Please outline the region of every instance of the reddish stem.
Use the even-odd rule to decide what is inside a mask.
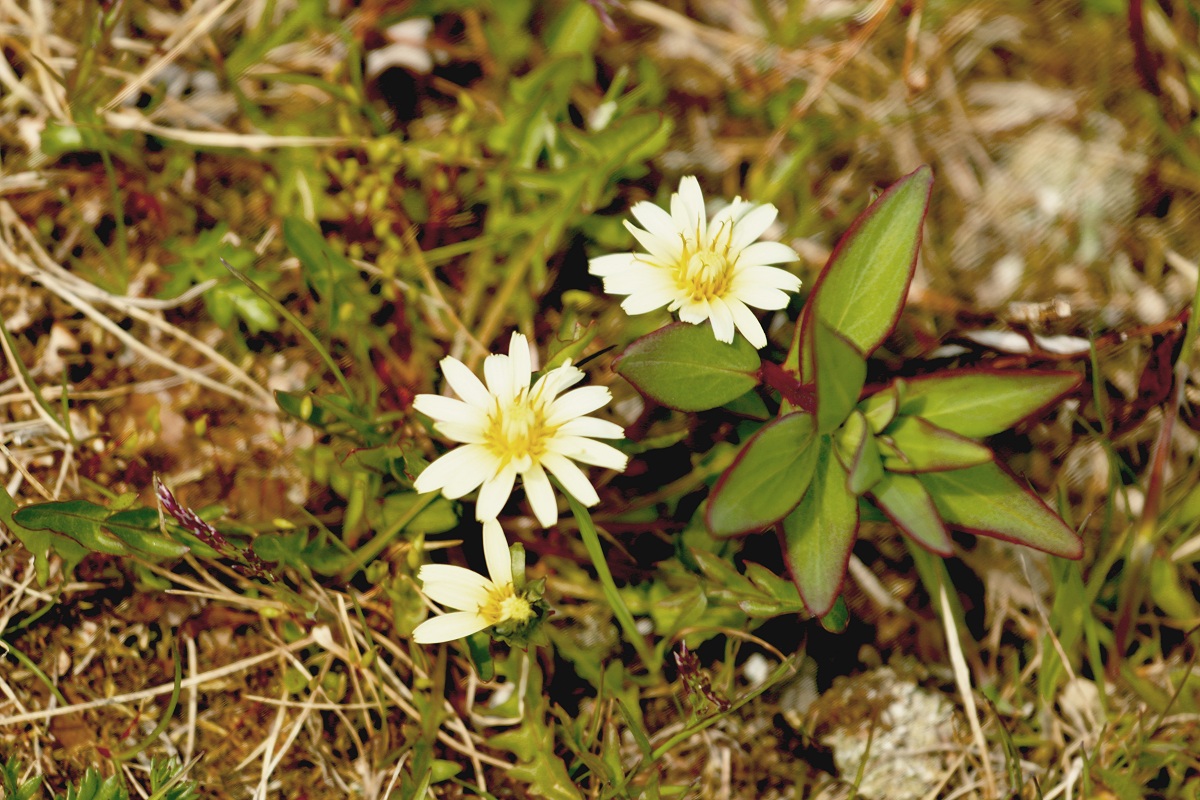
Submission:
[[[761,363],[760,376],[763,383],[779,392],[782,397],[791,404],[808,413],[816,413],[816,397],[813,391],[807,386],[801,383],[795,375],[773,362],[764,359]]]

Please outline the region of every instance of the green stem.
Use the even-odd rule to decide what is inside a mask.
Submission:
[[[637,629],[632,615],[619,593],[606,561],[598,533],[586,508],[569,493],[564,491],[573,514],[576,520],[582,540],[599,578],[602,588],[615,616],[623,629],[627,638],[634,647],[647,670],[655,675],[660,671],[661,665],[644,638]]]

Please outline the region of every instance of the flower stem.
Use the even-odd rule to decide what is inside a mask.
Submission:
[[[576,521],[585,547],[596,571],[605,595],[615,616],[623,629],[626,637],[634,647],[647,670],[654,674],[659,673],[660,665],[642,634],[638,631],[632,615],[619,593],[606,561],[597,530],[586,508],[567,492],[564,492]]]

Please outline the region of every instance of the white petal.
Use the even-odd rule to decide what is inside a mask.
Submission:
[[[711,239],[719,238],[722,234],[727,235],[729,230],[738,220],[755,207],[754,205],[737,197],[718,211],[709,222],[709,230],[711,234]]]
[[[500,354],[491,354],[484,361],[484,375],[488,391],[504,405],[511,403],[518,389],[523,387],[515,386],[513,382],[513,370],[509,356]]]
[[[723,342],[732,343],[735,329],[733,317],[723,299],[715,296],[710,302],[710,322],[717,340]]]
[[[768,344],[766,335],[756,316],[738,299],[732,298],[727,301],[728,307],[737,328],[752,346],[759,350]]]
[[[677,230],[686,233],[689,237],[694,236],[698,237],[697,241],[702,242],[706,240],[707,216],[702,192],[698,180],[693,176],[686,176],[680,179],[679,190],[671,197],[671,216]]]
[[[739,263],[750,265],[765,265],[787,263],[798,261],[799,257],[795,250],[788,246],[778,242],[768,241],[761,241],[752,243],[741,249],[738,255]]]
[[[419,412],[437,421],[446,421],[464,424],[486,424],[486,415],[479,409],[461,400],[440,395],[426,394],[416,395],[411,406]]]
[[[708,320],[711,312],[707,300],[692,300],[689,298],[678,310],[680,320],[686,322],[693,324],[699,324]]]
[[[435,423],[434,428],[443,437],[459,443],[480,444],[486,441],[487,422],[479,423],[473,423],[441,422]]]
[[[676,284],[673,270],[663,266],[640,261],[634,268],[607,276],[604,280],[605,291],[611,294],[635,294],[643,291],[664,290],[674,291]]]
[[[764,204],[756,207],[749,211],[736,222],[731,243],[732,250],[740,250],[758,239],[771,225],[776,219],[778,212],[772,204]]]
[[[620,303],[620,307],[624,308],[626,314],[632,315],[649,313],[665,306],[671,305],[672,301],[676,300],[676,295],[667,291],[641,291],[637,294],[632,294]]]
[[[731,295],[746,304],[759,309],[772,310],[786,307],[789,301],[788,295],[778,289],[756,285],[731,290]]]
[[[554,453],[548,453],[543,456],[542,463],[559,481],[565,490],[581,503],[586,506],[592,506],[599,503],[599,498],[594,488],[584,473],[570,460]]]
[[[666,290],[655,290],[653,291],[640,291],[636,293],[631,293],[621,304],[622,309],[629,315],[637,315],[654,311],[668,305],[677,299],[677,292]],[[609,292],[613,294],[622,294],[619,292]]]
[[[511,494],[517,472],[508,464],[494,476],[483,482],[477,499],[476,512],[476,519],[480,521],[495,519],[503,508]]]
[[[551,403],[559,393],[579,382],[585,377],[585,373],[573,365],[566,363],[544,374],[535,384],[529,396],[539,399],[544,404]]]
[[[633,253],[621,253],[601,256],[593,258],[589,261],[589,273],[601,277],[606,277],[612,274],[626,270],[635,265],[637,256]]]
[[[512,381],[517,390],[527,388],[530,384],[532,374],[531,359],[531,351],[527,338],[522,334],[514,332],[510,339],[509,351],[510,363],[512,371]]]
[[[493,402],[493,398],[484,385],[464,364],[451,356],[446,356],[439,364],[448,384],[460,398],[473,406],[486,411],[490,408]]]
[[[413,642],[420,644],[426,644],[447,642],[463,638],[489,627],[487,620],[477,612],[467,611],[461,611],[430,618],[416,627],[413,632]]]
[[[500,524],[496,519],[483,521],[483,530],[482,534],[485,559],[492,583],[497,587],[505,587],[513,584],[513,579],[509,549],[507,540]]]
[[[679,234],[675,234],[670,238],[662,238],[652,233],[639,228],[626,221],[625,226],[652,259],[660,262],[669,263],[679,260],[682,254],[683,246],[683,241]]]
[[[758,286],[786,291],[796,291],[801,285],[800,279],[786,270],[776,267],[757,265],[739,268],[734,275],[730,290],[736,294],[741,288],[749,286]]]
[[[583,463],[620,471],[624,470],[627,464],[628,458],[625,454],[610,445],[580,436],[559,436],[547,443],[549,451]]]
[[[423,583],[422,590],[429,598],[443,606],[459,610],[475,610],[487,603],[494,588],[493,583],[483,576],[468,569],[452,565],[438,564],[425,564],[418,570],[418,577]]]
[[[421,494],[441,490],[448,499],[455,499],[473,490],[496,470],[495,458],[481,445],[466,445],[450,451],[434,461],[419,475],[414,483],[414,489]]]
[[[523,480],[527,498],[536,518],[542,527],[549,528],[557,522],[558,516],[558,510],[552,487],[547,476],[540,466],[535,465],[532,469],[523,474]]]
[[[646,231],[658,238],[666,240],[676,236],[680,229],[671,215],[660,207],[649,201],[642,201],[635,204],[631,209],[631,214]]]
[[[618,424],[593,417],[579,417],[565,423],[558,428],[557,435],[562,436],[576,436],[607,439],[625,439],[624,429]]]
[[[607,387],[601,386],[587,386],[572,390],[555,399],[549,408],[545,424],[554,427],[558,426],[576,417],[584,416],[606,405],[611,399],[611,393]]]

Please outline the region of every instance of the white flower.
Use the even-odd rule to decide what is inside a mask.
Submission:
[[[533,617],[534,611],[528,599],[516,593],[507,541],[498,521],[493,519],[483,523],[483,545],[486,564],[490,579],[468,569],[451,565],[427,564],[419,568],[418,577],[423,583],[423,591],[431,600],[457,611],[428,619],[413,630],[413,640],[418,643],[437,643],[455,640],[504,622],[524,623]]]
[[[702,193],[696,177],[683,177],[678,191],[671,196],[670,213],[650,202],[638,202],[630,211],[645,230],[625,221],[626,226],[647,253],[624,253],[591,258],[589,272],[604,279],[605,292],[627,296],[621,306],[631,315],[649,312],[665,306],[683,321],[696,324],[709,320],[718,341],[732,343],[735,327],[757,349],[768,343],[761,325],[748,306],[763,309],[781,309],[789,303],[785,292],[798,291],[802,281],[787,271],[770,265],[799,260],[795,250],[778,242],[755,242],[773,224],[778,212],[774,205],[750,203],[737,198],[708,221]]]
[[[562,393],[585,377],[582,371],[567,363],[543,375],[531,388],[530,354],[526,337],[516,332],[511,337],[508,355],[492,354],[483,362],[486,387],[463,363],[449,356],[440,363],[447,382],[461,399],[425,394],[416,397],[412,407],[435,420],[434,430],[463,445],[441,456],[418,476],[414,488],[421,493],[441,490],[447,498],[456,499],[480,486],[475,515],[481,521],[497,518],[520,475],[536,519],[544,528],[555,524],[559,512],[547,471],[554,476],[571,495],[588,507],[599,503],[599,496],[576,462],[623,471],[628,458],[617,449],[593,439],[621,439],[625,432],[615,423],[586,416],[612,399],[607,387],[589,386]]]

